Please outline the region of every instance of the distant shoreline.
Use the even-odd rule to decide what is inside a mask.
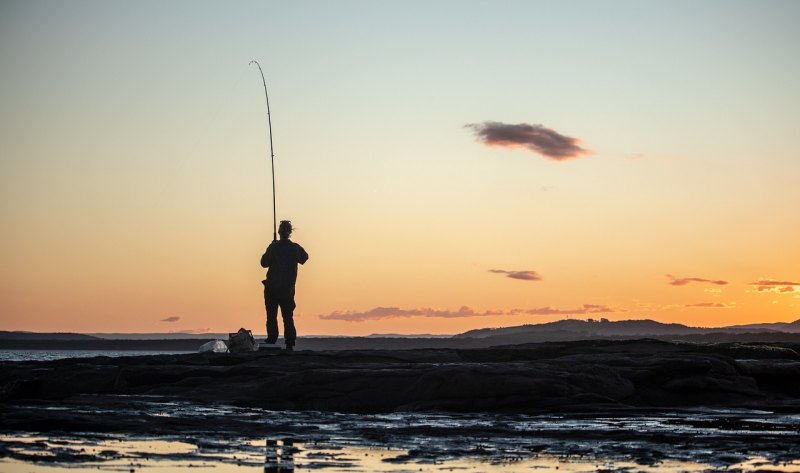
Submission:
[[[458,349],[485,348],[523,343],[560,342],[586,340],[628,340],[645,338],[673,342],[702,343],[747,343],[796,344],[800,343],[800,333],[769,332],[747,333],[709,333],[705,334],[602,336],[569,332],[553,331],[521,336],[507,336],[476,338],[431,338],[321,337],[299,337],[297,348],[303,350],[363,350],[368,349],[383,350],[387,349],[394,350],[440,348]],[[80,340],[56,339],[0,339],[0,350],[63,350],[96,351],[178,351],[195,352],[205,343],[216,338],[178,339],[110,339],[89,338]],[[264,338],[256,337],[260,342]],[[278,340],[278,345],[282,344],[282,340]]]
[[[800,320],[790,323],[771,323],[713,328],[691,327],[679,324],[667,324],[647,319],[616,321],[566,319],[554,322],[472,330],[450,336],[405,336],[394,334],[375,334],[367,336],[302,336],[298,338],[297,349],[317,351],[330,350],[361,350],[365,349],[392,350],[423,349],[464,349],[516,345],[530,343],[579,341],[584,340],[615,340],[650,339],[673,342],[706,343],[800,343]],[[205,343],[217,339],[228,340],[228,333],[187,334],[181,333],[157,333],[135,334],[115,333],[101,334],[14,332],[0,331],[0,350],[70,350],[93,351],[196,351]],[[264,335],[256,335],[256,340],[263,341]]]

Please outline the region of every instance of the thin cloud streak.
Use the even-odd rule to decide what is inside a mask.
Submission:
[[[726,309],[729,308],[733,308],[734,306],[721,303],[707,302],[703,302],[705,303],[688,304],[684,307],[695,308],[722,308]]]
[[[180,320],[180,317],[178,316],[171,316],[160,320],[162,321],[160,322],[165,322],[169,323],[176,322]]]
[[[786,281],[782,281],[767,279],[763,279],[749,284],[756,286],[756,291],[760,293],[770,292],[773,293],[786,294],[791,293],[800,292],[800,282]]]
[[[319,318],[326,320],[338,320],[355,322],[359,321],[409,317],[429,317],[450,318],[495,315],[501,315],[498,313],[493,313],[490,311],[482,312],[478,312],[466,306],[462,306],[459,310],[455,311],[442,310],[438,310],[430,308],[406,309],[402,309],[397,307],[377,307],[364,312],[352,311],[335,311],[329,314],[319,315]]]
[[[667,274],[667,277],[671,279],[669,284],[677,286],[683,286],[687,285],[692,282],[701,283],[706,283],[716,285],[726,285],[729,283],[724,280],[714,280],[702,278],[693,277],[685,278],[678,278],[670,274]]]
[[[490,269],[489,272],[497,274],[505,274],[509,278],[520,280],[531,281],[539,281],[543,279],[542,276],[535,271],[526,270],[524,271],[512,271],[497,269]]]
[[[199,328],[197,329],[190,329],[171,332],[171,333],[182,334],[203,334],[208,333],[212,330],[209,328]]]
[[[370,320],[378,320],[394,318],[421,317],[444,318],[478,317],[512,315],[575,315],[623,312],[603,305],[585,304],[581,307],[574,309],[556,309],[549,306],[539,308],[527,309],[493,310],[477,311],[467,306],[463,306],[455,311],[426,308],[404,309],[396,307],[377,307],[364,312],[352,311],[335,311],[329,314],[318,315],[321,320],[336,320],[352,322],[360,322]]]
[[[768,286],[800,286],[800,282],[783,281],[769,280],[760,280],[750,284],[753,285]]]
[[[547,307],[532,309],[513,309],[508,311],[503,315],[572,315],[595,314],[605,313],[624,312],[621,310],[615,310],[607,306],[591,304],[584,304],[581,308],[573,309],[555,309],[548,306]]]
[[[562,135],[555,131],[538,124],[507,124],[498,122],[488,121],[480,124],[468,124],[464,127],[472,129],[477,138],[488,146],[498,146],[514,148],[522,147],[555,161],[562,161],[580,157],[591,153],[579,146],[580,140],[575,138]]]

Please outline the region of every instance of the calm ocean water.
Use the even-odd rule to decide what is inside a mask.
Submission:
[[[102,356],[110,357],[131,356],[139,356],[165,354],[176,354],[193,353],[186,351],[121,351],[109,350],[105,351],[89,350],[0,350],[0,361],[45,361],[69,358],[88,358]]]

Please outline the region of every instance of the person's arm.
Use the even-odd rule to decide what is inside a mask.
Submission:
[[[307,253],[303,248],[302,246],[298,245],[297,246],[298,252],[297,250],[298,263],[303,264],[307,261],[309,257]]]
[[[263,268],[268,268],[272,259],[271,256],[272,243],[267,248],[264,254],[262,255],[260,263],[262,267]]]

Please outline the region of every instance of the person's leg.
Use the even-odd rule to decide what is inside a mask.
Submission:
[[[293,318],[293,313],[296,306],[294,299],[294,293],[291,296],[280,301],[281,314],[283,321],[285,342],[287,347],[294,347],[296,339],[296,330]]]
[[[265,286],[264,295],[266,310],[266,323],[267,337],[266,342],[270,344],[276,343],[279,333],[277,318],[278,308],[279,304],[277,298],[272,295]]]

